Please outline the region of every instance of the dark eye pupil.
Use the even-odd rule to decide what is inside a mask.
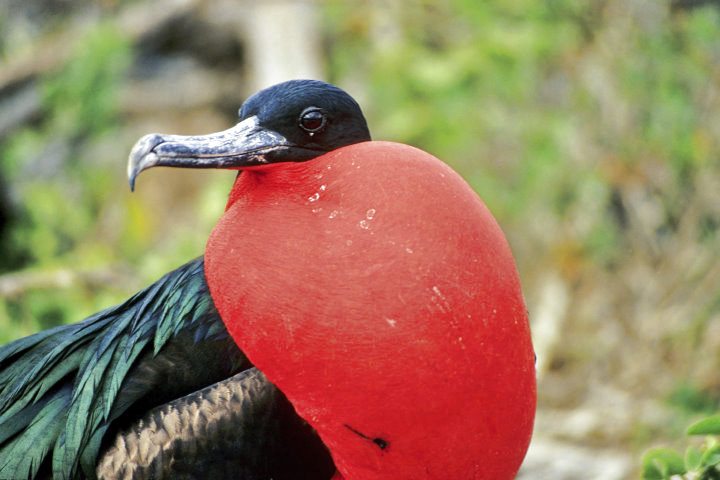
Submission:
[[[300,123],[302,127],[306,130],[311,132],[319,130],[323,126],[324,122],[324,116],[321,111],[313,110],[302,114]]]

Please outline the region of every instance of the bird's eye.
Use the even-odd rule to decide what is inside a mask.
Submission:
[[[302,129],[311,134],[320,132],[326,125],[327,121],[325,113],[316,107],[309,107],[302,112],[299,118],[299,124]]]

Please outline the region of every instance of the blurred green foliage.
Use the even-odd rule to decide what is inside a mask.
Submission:
[[[11,254],[3,257],[0,264],[1,269],[16,268],[33,263],[46,263],[73,251],[84,236],[89,233],[105,198],[109,180],[106,165],[94,159],[83,156],[84,148],[100,136],[110,134],[117,125],[117,88],[130,61],[130,47],[120,34],[111,27],[102,25],[92,31],[80,44],[75,55],[62,70],[43,80],[42,91],[43,118],[38,125],[24,129],[11,137],[2,150],[3,173],[18,196],[15,200],[20,212],[12,229]]]
[[[90,264],[90,257],[110,253],[95,233],[97,220],[109,199],[107,193],[113,180],[102,158],[92,156],[93,146],[117,129],[117,90],[131,59],[131,46],[115,28],[107,24],[100,24],[81,40],[73,56],[61,71],[54,72],[42,80],[42,118],[34,125],[24,128],[9,138],[0,150],[2,160],[2,175],[11,191],[14,211],[7,228],[8,236],[4,243],[5,252],[0,258],[0,272],[21,269],[43,269],[71,264],[78,268]],[[18,298],[0,298],[0,342],[60,323],[79,319],[104,305],[89,298],[88,292],[81,289],[56,291],[44,289],[30,292]]]
[[[423,11],[400,17],[408,22],[401,40],[392,39],[371,57],[368,76],[373,104],[382,109],[375,128],[390,138],[410,143],[433,152],[460,168],[471,183],[483,192],[493,211],[500,216],[518,215],[544,190],[542,197],[546,199],[549,193],[557,197],[549,199],[560,212],[577,189],[576,178],[569,182],[567,170],[561,167],[569,160],[563,157],[562,134],[574,121],[576,104],[569,104],[576,92],[563,92],[561,99],[544,98],[541,88],[581,43],[580,27],[563,11],[575,2],[487,2],[453,1],[440,5],[425,2]],[[489,154],[498,138],[507,143],[501,146],[504,159]],[[338,19],[353,17],[344,12],[333,19],[333,25],[343,25]],[[553,193],[545,190],[549,182],[559,187]],[[338,64],[337,69],[358,67]]]
[[[669,400],[670,404],[689,414],[696,414],[701,413],[708,414],[717,411],[720,407],[720,399],[717,394],[714,395],[709,392],[701,390],[695,386],[685,383],[679,385],[670,395]]]
[[[705,436],[704,442],[700,446],[690,445],[686,448],[684,455],[670,448],[652,448],[645,453],[642,460],[642,478],[646,480],[716,480],[720,479],[720,443],[718,439],[720,432],[720,415],[715,415],[696,422],[687,429],[687,434],[694,436]]]

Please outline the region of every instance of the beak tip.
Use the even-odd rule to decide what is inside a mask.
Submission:
[[[132,161],[130,161],[128,165],[127,170],[128,181],[131,193],[132,192],[134,192],[135,187],[135,183],[137,175],[137,170],[134,165]]]
[[[130,188],[131,192],[134,191],[136,178],[141,171],[156,165],[158,160],[157,156],[154,152],[154,148],[158,145],[164,142],[163,136],[156,134],[150,134],[141,138],[133,147],[129,156],[127,170]]]

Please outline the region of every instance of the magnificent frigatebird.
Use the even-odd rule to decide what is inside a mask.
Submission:
[[[0,478],[54,477],[59,478],[323,478],[350,479],[513,478],[530,441],[535,405],[534,359],[525,308],[512,255],[500,229],[479,198],[454,171],[427,153],[399,144],[372,141],[360,107],[347,93],[322,81],[289,81],[261,91],[242,104],[239,124],[223,132],[203,136],[147,135],[134,146],[128,167],[131,187],[140,171],[157,166],[240,169],[224,214],[208,241],[205,256],[175,270],[124,303],[73,325],[63,326],[10,343],[0,349]]]

